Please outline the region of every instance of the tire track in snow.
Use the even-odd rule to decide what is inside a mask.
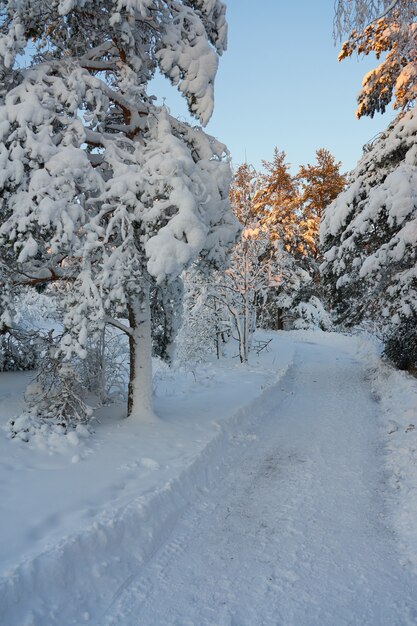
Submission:
[[[226,626],[279,625],[327,626],[361,625],[404,626],[417,623],[416,579],[399,564],[392,533],[386,526],[383,495],[383,467],[380,455],[376,421],[378,407],[370,395],[363,366],[345,354],[332,348],[309,344],[299,344],[295,365],[260,405],[256,429],[250,434],[231,437],[227,451],[228,459],[222,478],[211,492],[207,491],[182,515],[168,542],[151,558],[138,576],[127,582],[100,626],[131,625]]]

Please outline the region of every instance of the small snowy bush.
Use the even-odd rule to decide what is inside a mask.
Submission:
[[[52,358],[44,361],[35,383],[29,386],[25,394],[25,399],[30,413],[35,414],[43,418],[49,418],[65,427],[70,427],[79,423],[87,423],[92,413],[92,409],[84,402],[84,384],[73,365],[69,363],[60,363]]]
[[[31,370],[35,368],[38,360],[37,339],[36,334],[25,331],[21,329],[9,329],[0,336],[0,371],[20,371]]]
[[[300,329],[307,330],[319,328],[326,331],[332,329],[332,322],[328,313],[325,309],[320,299],[313,295],[308,302],[300,302],[295,309],[296,318],[293,324],[295,329]]]
[[[384,355],[400,369],[405,370],[413,369],[417,367],[417,321],[415,317],[405,319],[396,327],[395,327],[385,341],[384,350]]]
[[[24,441],[28,441],[34,433],[47,430],[64,434],[74,429],[80,424],[87,424],[92,417],[92,408],[87,404],[85,396],[85,384],[75,363],[61,361],[61,355],[50,335],[48,336],[49,344],[45,340],[44,349],[39,364],[39,370],[35,380],[27,389],[25,393],[26,408],[22,414],[9,420],[7,427],[11,438],[17,437]]]

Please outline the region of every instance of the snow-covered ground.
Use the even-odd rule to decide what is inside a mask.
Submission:
[[[263,353],[246,369],[230,361],[203,366],[192,374],[173,374],[159,383],[157,402],[160,423],[145,426],[104,414],[93,436],[51,440],[44,449],[0,436],[0,512],[2,523],[0,549],[0,623],[9,626],[88,624],[104,625],[224,625],[283,624],[288,625],[417,624],[416,579],[408,563],[417,563],[417,531],[411,522],[417,511],[416,435],[417,382],[412,378],[381,365],[371,344],[343,335],[303,332],[275,334],[270,353]],[[16,395],[28,375],[0,375],[0,415],[3,422],[18,409]]]

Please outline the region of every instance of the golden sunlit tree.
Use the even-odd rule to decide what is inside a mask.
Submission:
[[[254,202],[256,182],[259,175],[251,164],[243,163],[236,169],[230,189],[229,198],[235,214],[238,219],[243,226],[247,226],[256,214]]]
[[[272,161],[262,161],[266,172],[259,177],[257,190],[254,199],[254,210],[258,216],[263,226],[267,227],[271,234],[272,239],[280,239],[287,251],[294,252],[299,246],[297,238],[298,222],[297,210],[299,199],[296,179],[290,173],[290,164],[285,161],[286,153],[275,147]]]
[[[328,150],[321,148],[316,151],[316,164],[309,164],[300,166],[297,178],[300,185],[300,211],[299,234],[304,254],[314,259],[318,258],[318,234],[319,224],[325,209],[339,194],[344,189],[346,182],[346,176],[340,173],[341,162],[337,162],[334,157]]]

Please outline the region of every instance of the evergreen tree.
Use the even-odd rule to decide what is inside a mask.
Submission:
[[[321,268],[324,279],[329,289],[339,321],[352,325],[365,320],[375,321],[384,337],[399,351],[416,343],[417,295],[416,263],[417,259],[417,171],[416,146],[417,131],[416,114],[414,110],[398,118],[364,155],[351,175],[347,187],[326,210],[320,229],[320,235],[324,253],[324,261]]]
[[[300,238],[304,254],[316,260],[318,256],[318,234],[319,224],[325,209],[339,194],[343,189],[346,183],[346,176],[340,173],[341,162],[336,162],[334,157],[328,150],[321,148],[316,151],[316,163],[312,165],[308,164],[300,166],[297,176],[300,187],[301,218],[299,225]]]
[[[128,413],[144,418],[152,416],[150,291],[156,286],[175,282],[184,268],[198,257],[216,265],[225,261],[227,245],[235,239],[236,223],[229,209],[228,192],[231,171],[225,157],[225,147],[204,132],[172,118],[164,107],[157,107],[147,92],[148,83],[158,68],[186,97],[191,113],[206,125],[213,111],[213,86],[219,58],[226,45],[225,6],[217,0],[149,2],[74,0],[70,2],[9,0],[2,3],[0,42],[0,128],[1,200],[0,211],[1,275],[1,304],[0,319],[3,330],[13,324],[14,295],[19,288],[55,282],[62,288],[64,333],[56,353],[67,373],[66,360],[85,358],[89,333],[101,330],[104,323],[112,324],[128,336],[130,345],[130,375]],[[37,47],[29,69],[19,70],[16,56],[27,54],[30,41]]]
[[[320,219],[324,209],[341,190],[346,182],[340,171],[340,165],[327,150],[321,149],[316,152],[317,164],[301,166],[297,176],[293,176],[290,171],[290,165],[285,161],[286,155],[275,148],[273,162],[265,161],[266,173],[258,177],[255,184],[256,189],[249,215],[257,219],[260,225],[268,231],[271,242],[276,242],[277,246],[268,250],[269,255],[277,254],[280,258],[278,265],[285,266],[285,272],[279,281],[264,292],[264,300],[259,310],[260,322],[264,327],[280,329],[291,324],[290,319],[294,320],[299,318],[299,311],[314,311],[313,319],[324,318],[321,312],[323,304],[318,309],[316,305],[323,297],[319,284],[318,267],[318,228]],[[313,297],[314,304],[309,303]],[[287,254],[284,261],[284,250]]]
[[[273,239],[280,239],[286,250],[292,252],[301,251],[298,235],[298,215],[299,199],[297,182],[290,172],[290,164],[285,162],[286,153],[275,148],[272,162],[262,161],[267,173],[261,175],[257,183],[257,189],[254,199],[253,211],[261,222],[269,231]]]
[[[239,166],[235,171],[230,189],[229,196],[233,212],[239,221],[243,226],[247,226],[251,221],[259,219],[259,209],[254,200],[256,193],[256,188],[260,179],[259,175],[251,165],[244,163]]]

